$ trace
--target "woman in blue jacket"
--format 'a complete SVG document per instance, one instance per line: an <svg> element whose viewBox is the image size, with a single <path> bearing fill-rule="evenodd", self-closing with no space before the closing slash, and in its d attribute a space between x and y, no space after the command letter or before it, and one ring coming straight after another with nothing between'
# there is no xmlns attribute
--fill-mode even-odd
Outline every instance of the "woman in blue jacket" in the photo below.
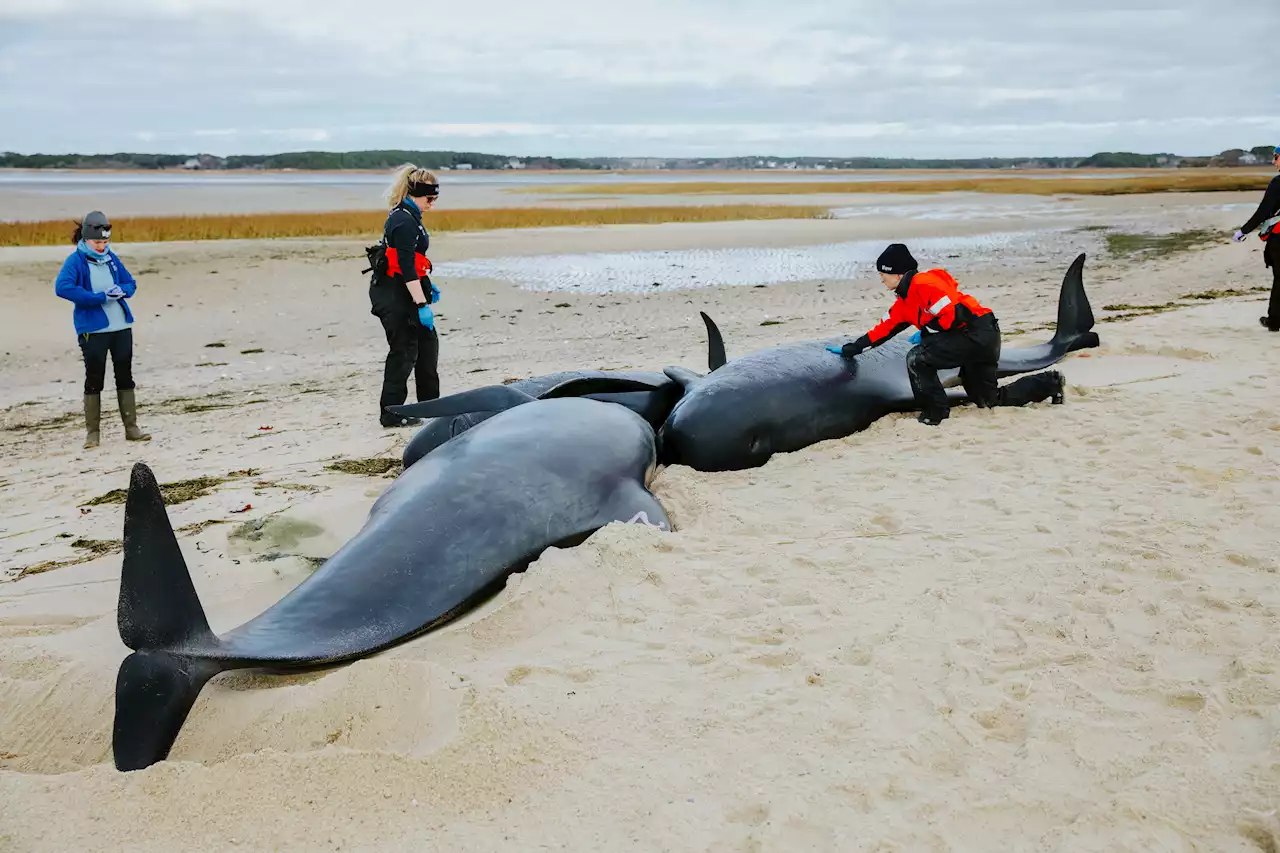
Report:
<svg viewBox="0 0 1280 853"><path fill-rule="evenodd" d="M136 282L120 260L108 247L111 225L101 211L92 211L75 230L72 239L77 248L65 261L55 281L55 294L74 303L73 320L85 366L84 411L86 426L85 448L97 447L100 441L101 394L104 386L107 356L111 356L119 409L127 439L133 441L151 440L137 425L135 386L132 376L132 327L134 319L126 300L136 292Z"/></svg>

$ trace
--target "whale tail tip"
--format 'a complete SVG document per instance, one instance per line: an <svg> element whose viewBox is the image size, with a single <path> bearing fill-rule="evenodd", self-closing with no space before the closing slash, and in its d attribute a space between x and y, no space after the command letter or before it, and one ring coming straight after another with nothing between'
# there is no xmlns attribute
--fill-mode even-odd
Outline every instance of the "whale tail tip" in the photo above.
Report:
<svg viewBox="0 0 1280 853"><path fill-rule="evenodd" d="M727 363L727 357L723 337L721 332L713 320L704 312L699 311L700 315L706 328L708 336L708 365L709 371L713 372Z"/></svg>
<svg viewBox="0 0 1280 853"><path fill-rule="evenodd" d="M1098 346L1100 342L1097 334L1092 331L1095 319L1084 288L1083 273L1086 254L1081 252L1075 259L1065 275L1060 293L1056 331L1050 344L1055 348L1067 352Z"/></svg>
<svg viewBox="0 0 1280 853"><path fill-rule="evenodd" d="M211 630L164 506L162 492L150 468L138 462L132 472L125 510L124 551L117 616L119 634L124 644L135 651L122 662L117 678L113 749L116 766L121 770L140 769L165 758L199 692L210 678L225 668L217 659L208 657L220 644ZM202 656L189 655L199 649Z"/></svg>

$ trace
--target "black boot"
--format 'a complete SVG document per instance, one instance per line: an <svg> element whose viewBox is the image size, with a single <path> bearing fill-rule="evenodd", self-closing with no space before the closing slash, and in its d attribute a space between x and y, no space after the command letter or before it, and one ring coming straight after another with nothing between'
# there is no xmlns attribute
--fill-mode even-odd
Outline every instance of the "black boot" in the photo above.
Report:
<svg viewBox="0 0 1280 853"><path fill-rule="evenodd" d="M1057 387L1051 397L1051 403L1055 405L1060 405L1064 403L1065 397L1065 378L1059 371L1049 371L1057 380Z"/></svg>
<svg viewBox="0 0 1280 853"><path fill-rule="evenodd" d="M1050 399L1056 404L1061 403L1064 398L1065 379L1059 371L1048 371L1021 377L1012 383L999 389L997 406L1022 406Z"/></svg>
<svg viewBox="0 0 1280 853"><path fill-rule="evenodd" d="M384 409L380 417L380 424L385 428L397 428L418 426L423 423L421 418L403 416L392 413Z"/></svg>

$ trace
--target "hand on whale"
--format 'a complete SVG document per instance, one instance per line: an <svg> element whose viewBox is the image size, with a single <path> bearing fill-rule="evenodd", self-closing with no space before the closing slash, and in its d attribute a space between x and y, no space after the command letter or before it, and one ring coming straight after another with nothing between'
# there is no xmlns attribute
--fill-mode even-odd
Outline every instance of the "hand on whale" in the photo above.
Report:
<svg viewBox="0 0 1280 853"><path fill-rule="evenodd" d="M864 429L885 414L916 409L904 358L914 344L903 337L850 356L841 339L802 342L774 347L733 359L704 377L669 366L664 372L684 386L684 393L661 428L659 437L663 463L686 465L704 471L738 470L763 465L774 453L795 451L820 441L847 436ZM1057 328L1050 342L1030 347L1003 350L997 371L1000 377L1040 370L1062 360L1070 351L1098 345L1094 319L1084 288L1082 273L1086 255L1080 254L1070 266L1060 290ZM938 371L945 386L958 384L957 370Z"/></svg>
<svg viewBox="0 0 1280 853"><path fill-rule="evenodd" d="M307 668L338 663L373 654L448 622L500 587L510 573L522 571L548 547L576 545L609 522L639 522L669 530L667 514L646 487L656 461L655 431L641 417L621 406L580 398L537 400L500 413L434 452L397 478L376 501L362 529L313 574L259 616L218 636L212 631L189 574L152 471L140 462L133 469L125 510L124 553L118 609L119 636L133 652L120 665L116 685L113 751L118 770L140 769L165 758L203 685L219 672L241 668Z"/></svg>

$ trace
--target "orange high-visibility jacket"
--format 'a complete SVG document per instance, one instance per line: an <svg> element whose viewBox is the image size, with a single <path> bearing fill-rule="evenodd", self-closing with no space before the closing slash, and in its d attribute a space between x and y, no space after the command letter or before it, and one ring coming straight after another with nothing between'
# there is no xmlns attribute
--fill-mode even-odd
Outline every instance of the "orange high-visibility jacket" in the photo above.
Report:
<svg viewBox="0 0 1280 853"><path fill-rule="evenodd" d="M990 309L982 305L972 296L962 293L953 277L943 268L906 274L895 291L898 297L879 323L865 335L872 346L878 345L909 326L935 332L961 328L973 318L992 313Z"/></svg>

